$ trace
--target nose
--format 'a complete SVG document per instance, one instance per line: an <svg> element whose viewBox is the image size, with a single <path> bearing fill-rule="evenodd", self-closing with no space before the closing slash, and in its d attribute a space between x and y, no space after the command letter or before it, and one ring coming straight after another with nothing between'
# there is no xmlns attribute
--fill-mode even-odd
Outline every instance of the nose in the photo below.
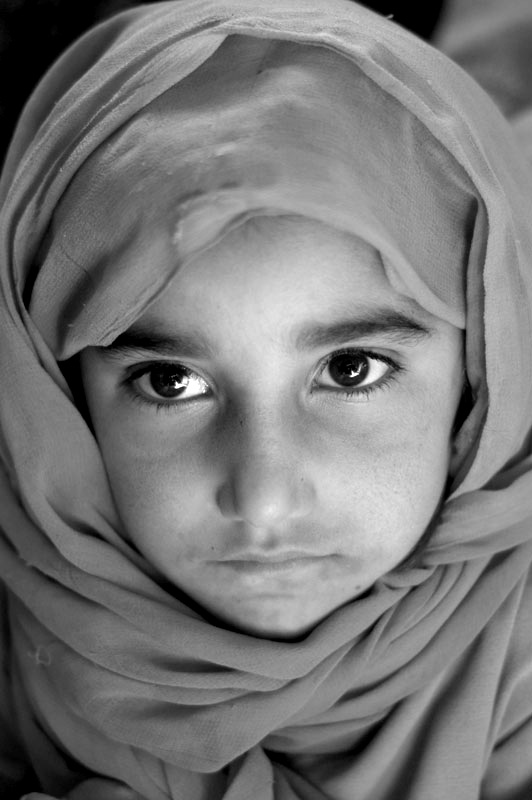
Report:
<svg viewBox="0 0 532 800"><path fill-rule="evenodd" d="M231 448L231 458L224 468L224 477L218 489L216 500L221 513L226 518L245 522L256 528L269 528L309 514L314 505L316 497L315 487L309 476L309 465L302 447L294 441L296 437L287 430L288 425L274 426L273 422L263 424L263 434L249 422L245 425L240 424Z"/></svg>

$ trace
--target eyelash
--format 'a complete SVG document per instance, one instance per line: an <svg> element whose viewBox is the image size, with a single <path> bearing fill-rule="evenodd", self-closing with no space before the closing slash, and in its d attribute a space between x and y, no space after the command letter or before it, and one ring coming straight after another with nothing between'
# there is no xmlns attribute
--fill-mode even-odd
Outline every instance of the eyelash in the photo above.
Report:
<svg viewBox="0 0 532 800"><path fill-rule="evenodd" d="M316 389L333 394L347 401L356 396L362 401L368 400L373 394L390 386L404 369L398 362L385 355L366 350L352 348L348 348L330 353L320 364L311 388L311 394L314 394ZM366 386L355 387L351 389L327 387L318 387L315 382L322 374L334 358L342 355L353 355L384 363L390 368L389 372L375 382ZM135 387L135 382L155 368L184 366L179 362L153 361L135 369L124 379L123 384L128 394L130 400L142 406L148 406L157 412L164 412L171 413L194 400L183 400L179 402L150 399L143 396ZM208 397L211 395L207 394L198 397ZM198 374L193 370L189 370L192 374Z"/></svg>

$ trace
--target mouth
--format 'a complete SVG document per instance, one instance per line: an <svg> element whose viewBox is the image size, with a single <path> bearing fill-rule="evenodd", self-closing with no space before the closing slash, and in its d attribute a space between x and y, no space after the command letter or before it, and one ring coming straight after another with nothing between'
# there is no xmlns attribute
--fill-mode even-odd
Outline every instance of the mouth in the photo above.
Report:
<svg viewBox="0 0 532 800"><path fill-rule="evenodd" d="M246 552L231 554L221 559L222 563L253 563L271 565L289 562L307 560L314 560L325 557L302 551L290 550L292 551L285 551L273 552L269 554L263 551L258 553Z"/></svg>
<svg viewBox="0 0 532 800"><path fill-rule="evenodd" d="M297 551L289 551L267 555L260 553L245 553L229 557L218 561L217 564L243 577L258 578L275 578L304 576L322 569L326 562L331 561L335 556L318 556Z"/></svg>

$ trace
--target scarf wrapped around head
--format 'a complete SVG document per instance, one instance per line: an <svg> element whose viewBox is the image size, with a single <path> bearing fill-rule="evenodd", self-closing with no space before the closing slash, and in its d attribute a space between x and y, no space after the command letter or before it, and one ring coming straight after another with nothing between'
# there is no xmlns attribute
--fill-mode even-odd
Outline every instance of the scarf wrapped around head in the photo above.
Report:
<svg viewBox="0 0 532 800"><path fill-rule="evenodd" d="M532 412L532 226L532 182L506 124L484 94L451 62L387 20L344 0L178 0L136 8L100 25L72 47L41 82L25 110L7 158L0 187L1 377L0 577L9 592L18 725L44 789L59 794L87 773L123 780L148 800L324 798L329 790L289 768L286 757L346 751L364 723L381 718L402 699L415 694L462 654L524 580L532 557L532 481L529 440ZM358 235L378 249L390 284L432 313L464 329L467 376L474 401L454 444L451 488L420 564L384 576L367 595L337 611L300 642L271 642L218 628L166 591L155 572L128 543L115 510L98 446L68 387L60 365L89 345L108 345L146 309L185 261L252 215L297 213ZM386 764L387 740L377 738L359 765L335 776L337 795L353 798Z"/></svg>

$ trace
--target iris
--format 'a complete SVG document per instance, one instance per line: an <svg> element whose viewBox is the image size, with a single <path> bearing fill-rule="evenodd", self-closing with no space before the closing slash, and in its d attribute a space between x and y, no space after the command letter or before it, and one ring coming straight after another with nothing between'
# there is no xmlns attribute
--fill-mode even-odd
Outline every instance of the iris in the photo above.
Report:
<svg viewBox="0 0 532 800"><path fill-rule="evenodd" d="M352 354L342 354L331 358L328 366L330 375L333 380L343 386L355 386L362 382L366 379L369 369L368 359L362 355Z"/></svg>

